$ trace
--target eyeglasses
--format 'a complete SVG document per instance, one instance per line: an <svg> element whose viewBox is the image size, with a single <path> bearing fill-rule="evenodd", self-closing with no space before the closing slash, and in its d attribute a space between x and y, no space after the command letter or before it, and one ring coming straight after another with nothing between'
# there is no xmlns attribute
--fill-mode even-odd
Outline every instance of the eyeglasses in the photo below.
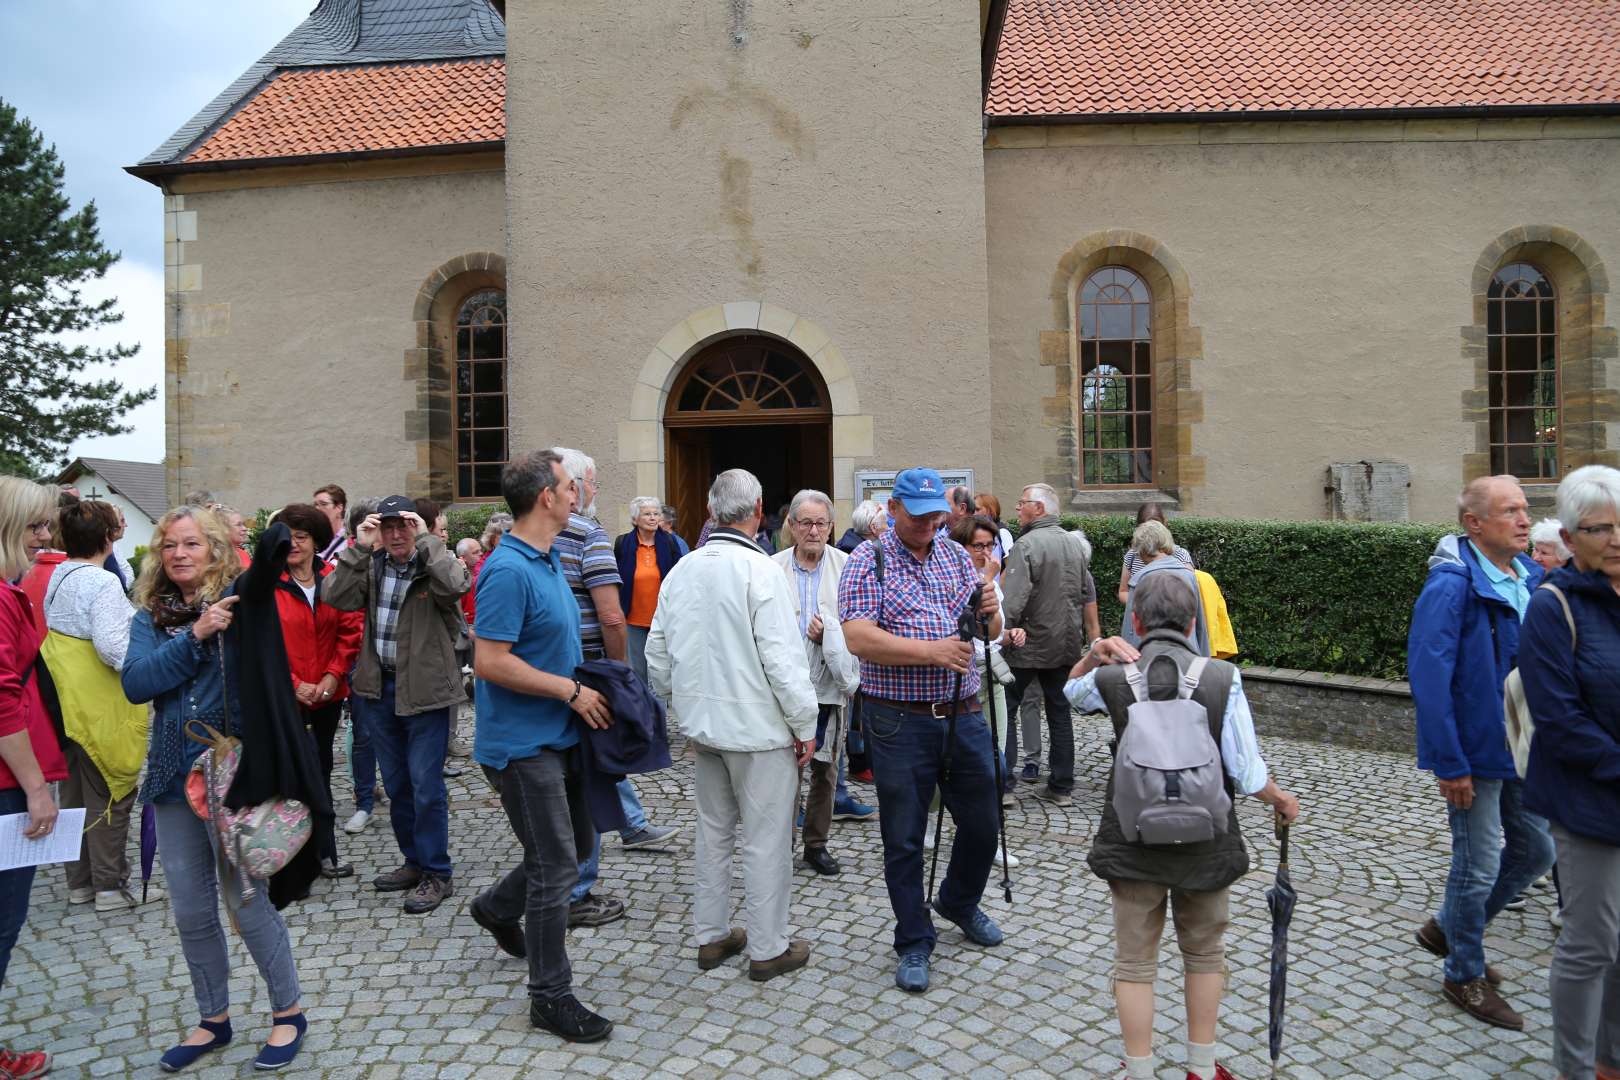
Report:
<svg viewBox="0 0 1620 1080"><path fill-rule="evenodd" d="M995 545L994 541L988 541L986 542L978 542L972 543L968 546L974 551L987 552L993 549Z"/></svg>
<svg viewBox="0 0 1620 1080"><path fill-rule="evenodd" d="M49 532L51 528L51 521L48 519L27 523L26 530L34 532Z"/></svg>
<svg viewBox="0 0 1620 1080"><path fill-rule="evenodd" d="M1032 505L1036 505L1040 502L1036 500L1019 499L1015 505L1020 508Z"/></svg>
<svg viewBox="0 0 1620 1080"><path fill-rule="evenodd" d="M1609 540L1615 535L1617 526L1613 523L1605 523L1596 525L1587 526L1583 525L1577 526L1576 531L1584 535L1605 540Z"/></svg>
<svg viewBox="0 0 1620 1080"><path fill-rule="evenodd" d="M830 521L824 520L807 520L799 519L796 523L802 529L810 531L820 531L829 529L831 525Z"/></svg>

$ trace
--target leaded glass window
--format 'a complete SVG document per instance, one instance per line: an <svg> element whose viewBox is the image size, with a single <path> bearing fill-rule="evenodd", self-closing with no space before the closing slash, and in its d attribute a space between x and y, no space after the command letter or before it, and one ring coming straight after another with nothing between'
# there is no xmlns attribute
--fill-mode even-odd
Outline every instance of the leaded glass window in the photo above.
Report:
<svg viewBox="0 0 1620 1080"><path fill-rule="evenodd" d="M460 306L455 329L455 374L454 421L456 452L456 490L458 498L473 499L497 498L501 496L500 474L508 459L507 330L505 293L499 289L485 289L470 295Z"/></svg>
<svg viewBox="0 0 1620 1080"><path fill-rule="evenodd" d="M1146 283L1136 273L1121 267L1105 267L1085 279L1077 299L1077 334L1080 368L1080 478L1082 486L1148 486L1153 480L1152 298Z"/></svg>
<svg viewBox="0 0 1620 1080"><path fill-rule="evenodd" d="M1518 261L1502 267L1493 277L1487 300L1487 332L1491 471L1496 474L1509 473L1525 480L1557 480L1559 476L1560 416L1556 296L1550 280L1536 266Z"/></svg>

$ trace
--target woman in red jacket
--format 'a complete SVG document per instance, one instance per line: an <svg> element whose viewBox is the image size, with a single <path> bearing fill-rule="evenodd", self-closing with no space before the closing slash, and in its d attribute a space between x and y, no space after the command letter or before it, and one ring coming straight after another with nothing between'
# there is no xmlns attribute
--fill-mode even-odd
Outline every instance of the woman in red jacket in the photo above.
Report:
<svg viewBox="0 0 1620 1080"><path fill-rule="evenodd" d="M275 519L289 528L292 538L286 571L278 585L276 597L295 695L303 709L330 792L334 742L341 715L341 704L348 694L347 673L353 669L364 633L364 612L342 612L321 601L321 579L333 568L315 555L332 541L332 532L329 518L313 505L293 504L284 508ZM324 877L333 878L353 876L353 865L338 862L334 830L327 826L316 838Z"/></svg>
<svg viewBox="0 0 1620 1080"><path fill-rule="evenodd" d="M12 582L29 568L29 560L56 508L56 490L17 477L0 477L0 817L26 813L25 838L42 839L54 830L58 812L48 783L66 779L67 767L40 696L33 666L41 644L32 605L26 594ZM0 872L0 987L26 915L35 869L31 866ZM38 1077L50 1070L51 1056L43 1052L19 1052L0 1047L0 1076Z"/></svg>

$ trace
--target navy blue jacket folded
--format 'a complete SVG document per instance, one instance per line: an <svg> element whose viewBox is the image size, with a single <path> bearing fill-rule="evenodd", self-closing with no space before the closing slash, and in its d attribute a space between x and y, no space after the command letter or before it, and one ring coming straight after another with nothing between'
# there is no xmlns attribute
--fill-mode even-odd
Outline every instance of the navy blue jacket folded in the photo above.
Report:
<svg viewBox="0 0 1620 1080"><path fill-rule="evenodd" d="M625 663L608 659L587 660L575 669L575 677L583 684L603 695L613 716L613 723L605 729L595 729L581 723L582 777L587 805L599 832L627 827L615 785L627 775L647 773L669 767L672 763L669 747L665 708Z"/></svg>

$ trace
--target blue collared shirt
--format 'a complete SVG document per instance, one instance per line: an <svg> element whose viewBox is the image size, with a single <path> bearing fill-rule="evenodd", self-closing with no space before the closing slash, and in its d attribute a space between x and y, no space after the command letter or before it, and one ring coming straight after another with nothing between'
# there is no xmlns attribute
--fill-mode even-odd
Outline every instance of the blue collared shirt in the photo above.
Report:
<svg viewBox="0 0 1620 1080"><path fill-rule="evenodd" d="M802 634L808 635L808 627L812 618L819 613L819 600L821 573L825 560L825 555L812 570L805 570L795 558L792 563L799 610L799 627Z"/></svg>
<svg viewBox="0 0 1620 1080"><path fill-rule="evenodd" d="M1269 774L1257 742L1250 707L1242 688L1240 673L1234 670L1231 689L1227 701L1221 729L1220 748L1224 768L1239 794L1253 795L1267 785ZM1097 669L1080 678L1068 680L1064 692L1071 704L1083 712L1107 712L1107 706L1096 687Z"/></svg>
<svg viewBox="0 0 1620 1080"><path fill-rule="evenodd" d="M1474 556L1477 566L1483 571L1495 592L1515 610L1521 622L1525 616L1530 598L1530 591L1517 563L1513 564L1513 573L1504 572L1482 554L1472 541L1467 541L1467 546Z"/></svg>

